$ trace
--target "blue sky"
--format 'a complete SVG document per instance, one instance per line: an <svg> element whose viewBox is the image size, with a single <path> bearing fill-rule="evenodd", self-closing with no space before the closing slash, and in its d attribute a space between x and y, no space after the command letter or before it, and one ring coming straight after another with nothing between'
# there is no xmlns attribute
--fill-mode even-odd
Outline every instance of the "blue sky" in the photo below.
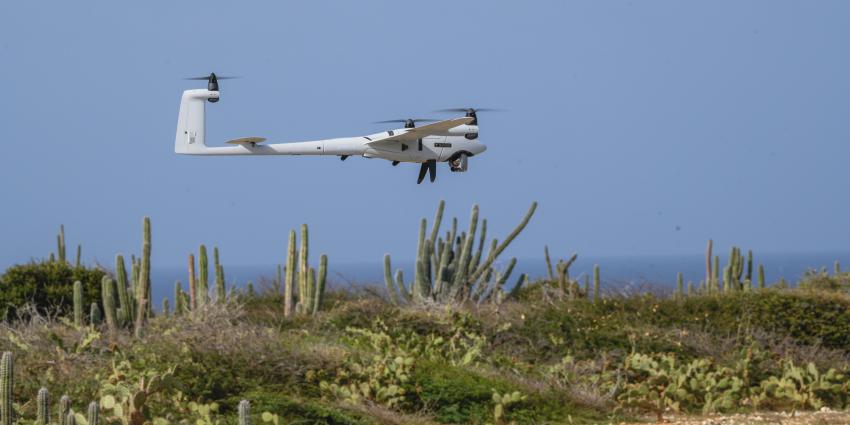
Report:
<svg viewBox="0 0 850 425"><path fill-rule="evenodd" d="M534 2L440 1L288 2L3 2L0 6L0 144L0 267L53 251L56 229L64 222L70 244L83 243L85 260L111 264L115 252L138 252L142 215L153 217L155 264L178 265L200 242L221 246L226 265L282 263L288 230L305 221L312 226L312 252L327 252L333 261L379 261L386 251L407 259L414 253L418 218L432 215L439 198L465 223L471 203L478 202L495 235L503 237L534 199L540 202L537 216L509 253L521 257L539 256L545 243L559 252L628 256L700 253L709 237L723 249L733 243L762 252L850 251L850 196L847 188L850 142L850 1L601 1ZM294 157L182 157L172 151L180 93L200 85L180 78L214 72L246 77L222 83L222 102L208 107L208 143L257 134L277 142L364 134L385 129L373 121L411 116L444 117L433 109L464 106L502 107L508 111L481 115L481 139L490 150L471 160L469 173L453 174L442 163L436 184L415 185L416 165L394 167L380 160Z"/></svg>

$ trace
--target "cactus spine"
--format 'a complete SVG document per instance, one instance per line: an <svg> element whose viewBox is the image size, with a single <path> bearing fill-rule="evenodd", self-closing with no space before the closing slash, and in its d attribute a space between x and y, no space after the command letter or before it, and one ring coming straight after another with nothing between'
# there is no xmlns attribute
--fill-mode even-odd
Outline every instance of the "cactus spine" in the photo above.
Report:
<svg viewBox="0 0 850 425"><path fill-rule="evenodd" d="M294 306L293 301L294 286L296 279L296 264L297 260L296 245L296 234L295 230L290 230L287 249L287 256L285 268L284 297L284 313L285 317L292 317L292 310Z"/></svg>
<svg viewBox="0 0 850 425"><path fill-rule="evenodd" d="M67 419L71 411L71 403L70 399L67 395L63 395L60 399L59 404L59 413L58 411L59 419L59 425L67 425Z"/></svg>
<svg viewBox="0 0 850 425"><path fill-rule="evenodd" d="M199 261L198 259L199 271L198 292L196 295L196 301L199 308L202 308L206 305L209 292L208 283L208 274L209 270L208 265L207 251L205 245L201 244L199 248Z"/></svg>
<svg viewBox="0 0 850 425"><path fill-rule="evenodd" d="M108 276L104 276L102 280L102 289L101 293L102 297L102 303L104 307L104 314L108 328L113 332L117 329L118 321L116 314L115 297L114 289L115 287L113 281Z"/></svg>
<svg viewBox="0 0 850 425"><path fill-rule="evenodd" d="M99 407L98 403L93 401L88 406L87 425L99 425Z"/></svg>
<svg viewBox="0 0 850 425"><path fill-rule="evenodd" d="M144 217L143 222L143 238L141 263L139 267L139 279L137 285L137 305L135 327L135 334L137 338L141 337L146 317L150 308L150 284L151 286L150 271L151 243L151 227L149 217Z"/></svg>
<svg viewBox="0 0 850 425"><path fill-rule="evenodd" d="M3 353L0 365L0 425L13 425L13 398L14 378L13 354L7 351Z"/></svg>
<svg viewBox="0 0 850 425"><path fill-rule="evenodd" d="M241 400L238 406L238 425L251 425L250 412L250 403L246 400Z"/></svg>
<svg viewBox="0 0 850 425"><path fill-rule="evenodd" d="M37 394L37 417L36 424L41 425L49 425L49 393L47 389L42 387L39 390Z"/></svg>
<svg viewBox="0 0 850 425"><path fill-rule="evenodd" d="M75 281L73 287L73 297L74 319L74 325L80 327L83 323L83 292L82 283L79 281Z"/></svg>
<svg viewBox="0 0 850 425"><path fill-rule="evenodd" d="M116 256L116 267L115 272L120 314L118 316L118 324L123 325L129 324L132 316L133 318L132 304L128 295L127 282L127 273L125 267L124 257L120 254Z"/></svg>

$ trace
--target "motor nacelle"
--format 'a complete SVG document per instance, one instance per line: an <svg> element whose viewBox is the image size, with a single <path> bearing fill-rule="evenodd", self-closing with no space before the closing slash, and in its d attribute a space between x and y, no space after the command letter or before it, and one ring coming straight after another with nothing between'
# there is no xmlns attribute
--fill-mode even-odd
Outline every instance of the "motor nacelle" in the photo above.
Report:
<svg viewBox="0 0 850 425"><path fill-rule="evenodd" d="M464 153L460 153L454 157L449 160L449 164L451 172L466 172L468 169L468 156Z"/></svg>

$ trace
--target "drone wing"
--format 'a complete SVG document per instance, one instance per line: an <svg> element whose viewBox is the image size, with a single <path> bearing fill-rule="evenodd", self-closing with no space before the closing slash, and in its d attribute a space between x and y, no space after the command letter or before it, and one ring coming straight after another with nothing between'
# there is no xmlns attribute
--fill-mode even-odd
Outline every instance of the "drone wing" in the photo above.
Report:
<svg viewBox="0 0 850 425"><path fill-rule="evenodd" d="M441 121L409 129L404 129L407 131L393 132L386 132L387 137L375 138L368 144L391 141L404 142L412 142L430 135L440 135L455 127L468 124L473 121L473 117L464 117Z"/></svg>
<svg viewBox="0 0 850 425"><path fill-rule="evenodd" d="M230 144L239 145L247 145L245 144L253 145L264 142L267 138L257 137L243 137L245 138L240 138L227 141L226 143Z"/></svg>

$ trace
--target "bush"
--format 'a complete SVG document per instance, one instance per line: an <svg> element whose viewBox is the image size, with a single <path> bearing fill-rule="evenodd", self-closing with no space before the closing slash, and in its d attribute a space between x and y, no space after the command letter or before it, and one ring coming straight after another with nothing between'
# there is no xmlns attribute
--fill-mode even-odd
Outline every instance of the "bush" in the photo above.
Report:
<svg viewBox="0 0 850 425"><path fill-rule="evenodd" d="M88 311L88 306L93 302L101 303L101 280L106 273L99 268L75 267L65 262L55 261L34 262L16 265L7 269L0 279L0 312L5 311L7 318L13 317L19 308L28 304L32 305L42 314L63 314L73 310L73 282L80 281L83 285L83 299L84 311Z"/></svg>

